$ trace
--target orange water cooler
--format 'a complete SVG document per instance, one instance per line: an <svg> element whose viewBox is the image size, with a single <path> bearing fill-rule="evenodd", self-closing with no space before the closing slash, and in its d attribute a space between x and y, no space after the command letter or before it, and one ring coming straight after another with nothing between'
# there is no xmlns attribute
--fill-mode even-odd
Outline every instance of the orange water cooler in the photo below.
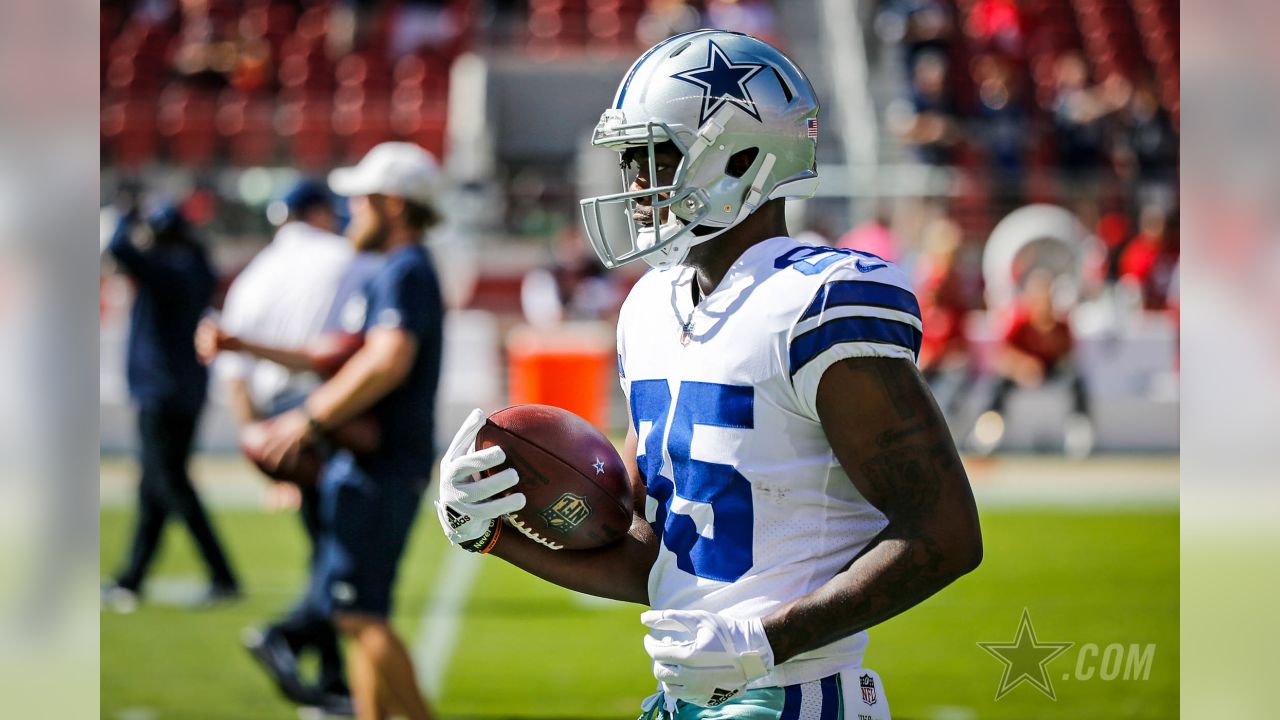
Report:
<svg viewBox="0 0 1280 720"><path fill-rule="evenodd" d="M507 345L510 403L515 404L537 403L559 407L581 416L602 430L607 429L609 400L612 384L616 382L616 344L612 327L602 323L568 323L551 327L520 326L511 332Z"/></svg>

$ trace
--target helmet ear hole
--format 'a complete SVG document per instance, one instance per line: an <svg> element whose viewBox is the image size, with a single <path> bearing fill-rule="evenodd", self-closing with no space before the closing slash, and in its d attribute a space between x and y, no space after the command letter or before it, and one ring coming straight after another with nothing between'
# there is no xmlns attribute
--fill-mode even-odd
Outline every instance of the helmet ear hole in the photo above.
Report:
<svg viewBox="0 0 1280 720"><path fill-rule="evenodd" d="M730 156L726 164L725 173L730 176L737 178L741 178L751 167L759 153L759 148L752 147L737 152Z"/></svg>

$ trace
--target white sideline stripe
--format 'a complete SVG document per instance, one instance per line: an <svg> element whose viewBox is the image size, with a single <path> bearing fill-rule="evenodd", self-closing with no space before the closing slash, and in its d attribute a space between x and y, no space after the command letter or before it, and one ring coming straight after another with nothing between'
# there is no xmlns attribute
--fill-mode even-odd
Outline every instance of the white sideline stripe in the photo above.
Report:
<svg viewBox="0 0 1280 720"><path fill-rule="evenodd" d="M424 610L413 652L418 682L425 692L429 701L435 701L442 695L443 685L461 626L461 609L481 568L481 558L474 554L447 546L444 551L447 555L444 565L434 582L438 592Z"/></svg>

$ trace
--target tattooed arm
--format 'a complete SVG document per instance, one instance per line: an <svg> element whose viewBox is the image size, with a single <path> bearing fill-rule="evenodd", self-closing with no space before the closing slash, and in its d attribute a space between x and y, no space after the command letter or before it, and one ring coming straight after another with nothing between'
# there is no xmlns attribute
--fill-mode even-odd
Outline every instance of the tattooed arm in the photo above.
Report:
<svg viewBox="0 0 1280 720"><path fill-rule="evenodd" d="M762 620L777 663L878 624L918 604L981 563L982 547L978 518L969 483L948 430L933 397L914 366L906 361L884 358L850 358L830 366L820 382L817 397L818 414L837 459L862 495L889 518L889 525L842 571L820 588L781 607Z"/></svg>

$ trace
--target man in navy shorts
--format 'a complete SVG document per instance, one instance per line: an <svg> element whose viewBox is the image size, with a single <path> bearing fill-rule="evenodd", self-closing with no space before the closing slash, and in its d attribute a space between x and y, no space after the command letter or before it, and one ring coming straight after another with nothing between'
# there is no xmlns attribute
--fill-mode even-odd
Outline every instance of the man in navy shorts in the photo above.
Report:
<svg viewBox="0 0 1280 720"><path fill-rule="evenodd" d="M328 179L331 189L350 198L352 221L347 233L358 252L382 252L386 261L339 311L346 328L364 331L364 346L330 379L311 393L303 405L280 416L263 448L266 463L288 468L309 438L371 409L381 428L379 450L361 456L342 450L326 465L319 487L322 535L319 558L307 599L318 612L326 613L353 642L349 672L356 713L359 718L381 718L395 713L415 720L431 716L418 689L409 653L388 622L395 573L433 465L433 414L441 360L443 305L435 269L420 240L439 219L434 207L438 172L433 156L411 143L384 143L372 149L355 167L335 170Z"/></svg>

